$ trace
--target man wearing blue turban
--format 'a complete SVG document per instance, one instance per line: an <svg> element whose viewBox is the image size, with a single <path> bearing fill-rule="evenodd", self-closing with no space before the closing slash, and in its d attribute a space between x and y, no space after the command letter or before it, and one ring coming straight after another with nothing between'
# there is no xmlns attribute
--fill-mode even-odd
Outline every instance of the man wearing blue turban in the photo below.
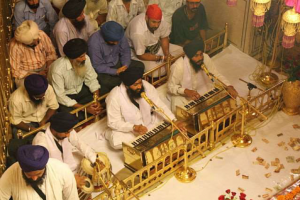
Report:
<svg viewBox="0 0 300 200"><path fill-rule="evenodd" d="M35 145L26 145L19 147L17 155L19 161L5 171L0 180L0 199L10 199L11 196L15 200L53 199L60 200L79 200L75 179L71 171L67 165L55 159L49 158L49 153L47 149L41 146Z"/></svg>
<svg viewBox="0 0 300 200"><path fill-rule="evenodd" d="M132 66L144 68L143 62L135 61L131 60L131 51L127 39L124 35L124 31L121 25L114 21L108 21L102 26L100 30L94 33L90 38L88 42L88 54L90 57L92 64L98 75L98 80L101 86L101 95L107 93L116 86L120 85L121 83L119 76L120 73L125 71L127 68Z"/></svg>
<svg viewBox="0 0 300 200"><path fill-rule="evenodd" d="M16 91L13 92L9 100L9 109L11 116L11 121L13 125L13 131L14 137L16 137L17 129L20 129L24 132L28 132L34 129L47 123L51 116L55 113L59 106L53 89L51 85L49 85L47 80L44 76L37 74L31 74L25 78L24 82L24 86L19 87Z"/></svg>

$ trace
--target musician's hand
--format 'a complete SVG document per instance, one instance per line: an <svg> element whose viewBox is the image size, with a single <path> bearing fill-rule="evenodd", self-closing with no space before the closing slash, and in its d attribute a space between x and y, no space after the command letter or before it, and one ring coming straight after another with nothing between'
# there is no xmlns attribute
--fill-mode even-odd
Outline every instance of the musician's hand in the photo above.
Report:
<svg viewBox="0 0 300 200"><path fill-rule="evenodd" d="M200 98L201 97L199 93L198 92L193 90L186 89L185 88L184 93L186 96L187 97L193 99L191 100L196 100Z"/></svg>
<svg viewBox="0 0 300 200"><path fill-rule="evenodd" d="M228 93L234 98L236 98L238 95L238 93L233 86L228 86L227 89Z"/></svg>
<svg viewBox="0 0 300 200"><path fill-rule="evenodd" d="M176 121L174 122L176 126L181 130L179 131L186 132L187 131L186 127L186 123L181 121Z"/></svg>
<svg viewBox="0 0 300 200"><path fill-rule="evenodd" d="M84 176L80 176L79 174L75 174L75 178L77 186L77 188L81 188L85 185L85 181L86 177Z"/></svg>
<svg viewBox="0 0 300 200"><path fill-rule="evenodd" d="M134 125L133 128L134 133L139 134L137 135L142 135L146 133L147 133L148 130L147 127L144 126L140 124L141 125Z"/></svg>

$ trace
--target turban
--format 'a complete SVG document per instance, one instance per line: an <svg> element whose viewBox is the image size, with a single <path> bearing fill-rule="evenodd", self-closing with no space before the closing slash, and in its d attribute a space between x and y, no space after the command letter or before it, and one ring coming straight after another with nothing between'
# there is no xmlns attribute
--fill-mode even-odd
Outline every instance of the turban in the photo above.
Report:
<svg viewBox="0 0 300 200"><path fill-rule="evenodd" d="M70 19L75 19L80 16L83 11L84 8L86 4L86 1L84 0L69 0L68 3L67 1L63 7L62 12L64 16Z"/></svg>
<svg viewBox="0 0 300 200"><path fill-rule="evenodd" d="M69 40L65 45L64 44L63 51L67 57L71 59L75 59L79 57L83 54L87 52L87 44L85 40L78 38L77 38Z"/></svg>
<svg viewBox="0 0 300 200"><path fill-rule="evenodd" d="M14 34L17 41L22 43L28 45L32 44L33 40L38 39L39 32L39 28L37 24L33 21L29 20L25 20L19 27L18 26Z"/></svg>
<svg viewBox="0 0 300 200"><path fill-rule="evenodd" d="M139 79L143 77L144 69L140 67L129 67L129 68L124 71L125 72L120 73L120 78L125 85L127 86L131 86L133 84Z"/></svg>
<svg viewBox="0 0 300 200"><path fill-rule="evenodd" d="M37 145L25 145L20 147L19 146L17 156L20 166L24 172L30 172L44 169L49 159L49 153L47 149L45 147Z"/></svg>
<svg viewBox="0 0 300 200"><path fill-rule="evenodd" d="M148 18L156 20L161 20L162 18L162 12L161 10L157 4L151 4L153 5L149 5L147 9L146 14L148 17Z"/></svg>
<svg viewBox="0 0 300 200"><path fill-rule="evenodd" d="M47 79L43 76L38 74L32 74L28 76L27 76L24 81L24 85L26 89L26 90L30 96L35 95L39 95L45 93L48 87L48 83Z"/></svg>
<svg viewBox="0 0 300 200"><path fill-rule="evenodd" d="M101 32L105 41L113 41L111 42L119 41L123 38L124 34L124 30L122 26L118 23L114 21L109 21L105 23L104 23L101 28Z"/></svg>
<svg viewBox="0 0 300 200"><path fill-rule="evenodd" d="M68 112L61 112L54 114L50 119L50 128L56 131L56 132L63 133L68 131L74 127L78 122L78 118L74 115L73 115Z"/></svg>
<svg viewBox="0 0 300 200"><path fill-rule="evenodd" d="M194 39L194 40L190 42L183 47L183 49L185 53L188 57L189 58L191 59L198 51L200 51L204 52L204 43L202 39Z"/></svg>

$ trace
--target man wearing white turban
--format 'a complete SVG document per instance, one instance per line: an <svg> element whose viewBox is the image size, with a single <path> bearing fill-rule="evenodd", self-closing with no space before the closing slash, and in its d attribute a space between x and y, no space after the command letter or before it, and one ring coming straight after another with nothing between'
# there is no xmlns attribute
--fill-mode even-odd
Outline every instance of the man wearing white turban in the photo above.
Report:
<svg viewBox="0 0 300 200"><path fill-rule="evenodd" d="M57 59L55 49L49 37L43 31L39 30L38 26L35 22L30 20L26 20L17 28L15 32L15 36L10 43L10 63L12 70L12 74L15 80L17 87L23 84L24 78L30 74L37 73L46 76L48 68L53 61Z"/></svg>

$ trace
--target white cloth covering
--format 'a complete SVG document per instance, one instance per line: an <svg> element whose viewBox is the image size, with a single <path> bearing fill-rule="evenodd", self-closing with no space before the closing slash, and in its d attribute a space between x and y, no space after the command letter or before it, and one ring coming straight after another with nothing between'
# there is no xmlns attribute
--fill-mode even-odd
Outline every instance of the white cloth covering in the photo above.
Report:
<svg viewBox="0 0 300 200"><path fill-rule="evenodd" d="M184 98L184 90L186 89L193 90L197 91L200 95L202 95L211 90L214 86L212 82L208 77L202 69L196 73L191 64L190 60L186 55L184 58L180 58L175 62L171 68L171 73L168 82L168 91L171 95L171 103L172 111L175 112L176 110L176 106L181 106L185 104L192 99ZM225 84L230 86L230 82L223 76L218 72L214 64L211 59L208 55L204 53L204 63L207 68L209 72L213 74ZM217 82L217 80L214 81Z"/></svg>
<svg viewBox="0 0 300 200"><path fill-rule="evenodd" d="M81 140L78 139L77 132L74 130L70 132L70 134L69 138L66 138L62 140L57 140L60 145L62 146L63 152L62 154L60 150L59 150L55 142L55 138L51 132L50 127L48 127L45 133L41 132L38 133L35 137L33 141L33 145L39 145L43 146L48 149L51 158L54 158L61 161L62 162L66 163L75 174L77 170L77 164L73 156L72 151L72 146L76 147L81 153L93 163L96 161L96 154L94 150L92 149Z"/></svg>
<svg viewBox="0 0 300 200"><path fill-rule="evenodd" d="M74 176L71 171L67 165L55 159L50 158L46 166L46 175L43 184L39 187L45 194L47 199L52 200L79 200L76 186L76 182ZM5 171L0 180L0 200L9 200L11 196L15 200L36 200L41 199L35 190L29 185L27 185L22 175L22 171L18 162L17 162Z"/></svg>
<svg viewBox="0 0 300 200"><path fill-rule="evenodd" d="M157 124L163 120L162 116L154 111L151 115L152 110L148 103L142 98L135 100L139 105L140 109L137 108L130 100L127 94L126 89L123 83L121 85L114 88L110 93L106 99L107 109L107 124L109 128L106 131L105 136L109 141L112 147L116 149L120 149L123 142L128 142L134 139L135 137L133 133L133 126L142 124L147 127L148 131L155 127ZM149 82L143 81L145 92L149 99L151 99L158 107L163 109L165 113L169 116L171 120L176 119L174 115L169 109L160 99L156 90Z"/></svg>

